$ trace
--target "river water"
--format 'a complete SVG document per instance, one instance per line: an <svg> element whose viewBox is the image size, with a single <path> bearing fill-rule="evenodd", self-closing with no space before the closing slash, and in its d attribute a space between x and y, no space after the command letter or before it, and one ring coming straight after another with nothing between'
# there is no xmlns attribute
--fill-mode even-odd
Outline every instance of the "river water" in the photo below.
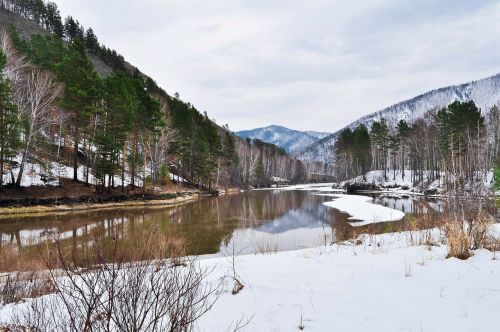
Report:
<svg viewBox="0 0 500 332"><path fill-rule="evenodd" d="M447 208L444 201L419 197L393 197L385 195L373 195L373 203L379 204L405 212L408 216L402 221L355 227L347 214L321 204L333 198L316 194L312 191L290 190L262 190L217 197L208 197L179 206L159 209L155 208L120 209L109 211L98 211L80 212L59 216L1 220L0 225L0 270L5 271L19 268L19 262L29 257L37 257L44 249L44 244L55 235L76 249L87 247L94 237L118 239L133 248L137 237L153 227L166 234L182 237L186 240L188 255L223 254L234 252L238 254L300 249L353 238L362 233L378 234L408 229L408 219L419 220L418 216L426 215L436 219Z"/></svg>

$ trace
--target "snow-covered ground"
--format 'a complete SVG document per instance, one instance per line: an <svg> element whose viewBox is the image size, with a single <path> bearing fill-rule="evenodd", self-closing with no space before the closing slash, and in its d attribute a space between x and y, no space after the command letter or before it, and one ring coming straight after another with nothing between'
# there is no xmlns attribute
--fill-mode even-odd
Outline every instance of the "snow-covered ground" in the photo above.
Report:
<svg viewBox="0 0 500 332"><path fill-rule="evenodd" d="M21 187L38 186L55 186L59 185L58 178L73 178L73 166L68 166L54 162L49 162L45 165L27 162L25 165L25 171L21 183ZM79 181L85 181L87 170L85 165L79 165L77 172ZM170 173L169 176L171 181L178 181L187 183L188 181L181 177ZM89 183L96 184L96 179L91 168L89 168L88 171ZM124 181L126 186L131 184L131 175L129 172L125 172ZM4 183L9 185L12 181L12 177L10 173L4 175ZM114 181L115 185L121 185L122 181L121 175L114 175ZM142 176L138 175L135 181L135 185L142 186ZM14 168L12 171L14 178L17 178L19 172L19 168ZM51 178L49 182L42 181L42 177ZM19 163L21 158L19 155L15 160ZM105 180L107 185L108 180L107 176ZM149 175L150 170L146 169Z"/></svg>
<svg viewBox="0 0 500 332"><path fill-rule="evenodd" d="M401 242L390 244L390 238L379 239L383 244L379 247L376 239L371 239L372 244L353 246L340 245L260 256L240 256L237 261L238 271L246 286L242 292L234 296L226 292L216 305L199 323L200 331L224 331L230 324L244 316L254 318L244 331L297 331L302 316L304 331L497 331L500 323L497 312L500 301L500 260L492 260L494 254L484 250L476 251L474 256L468 260L446 259L447 247L431 247L419 246L400 248ZM227 260L219 258L207 260L203 264L218 264L214 275L221 274L230 266Z"/></svg>
<svg viewBox="0 0 500 332"><path fill-rule="evenodd" d="M405 170L403 175L403 170L391 171L387 171L387 178L384 178L384 170L375 170L354 178L339 183L339 187L343 187L349 184L367 184L374 185L388 192L392 192L402 194L419 194L427 191L436 194L442 194L446 192L446 185L443 178L432 181L431 172L423 172L423 181L419 183L413 183L412 179L414 170ZM481 180L471 183L466 183L464 189L469 192L488 194L493 186L493 171L489 171L481 175Z"/></svg>
<svg viewBox="0 0 500 332"><path fill-rule="evenodd" d="M498 305L500 301L500 256L486 250L477 250L471 258L465 261L446 258L448 252L438 228L426 231L360 236L357 240L333 245L271 254L239 256L235 258L236 272L245 287L238 295L231 295L232 281L227 277L222 294L216 304L197 324L199 331L230 331L236 321L250 319L249 324L240 331L297 331L301 321L305 331L474 331L497 332L499 326ZM215 282L232 273L232 256L202 259L197 262L212 271L208 281ZM25 308L26 304L0 307L0 320L6 321L16 308ZM496 224L491 231L500 240L499 228ZM434 246L419 245L430 240Z"/></svg>
<svg viewBox="0 0 500 332"><path fill-rule="evenodd" d="M425 246L416 245L428 237L440 243L441 235L437 229L424 232L397 233L359 237L357 246L352 242L273 254L240 256L236 258L236 270L245 287L238 295L231 295L232 282L228 278L223 293L213 308L197 323L200 331L229 331L232 324L242 318L252 318L250 322L242 331L297 331L302 317L303 326L305 331L471 331L498 331L500 320L498 316L498 305L500 301L500 261L490 251L478 250L469 260L446 259L447 247L443 245ZM215 281L231 272L231 257L200 259L201 266L214 269L209 278ZM5 321L17 306L10 305L0 308L0 319Z"/></svg>

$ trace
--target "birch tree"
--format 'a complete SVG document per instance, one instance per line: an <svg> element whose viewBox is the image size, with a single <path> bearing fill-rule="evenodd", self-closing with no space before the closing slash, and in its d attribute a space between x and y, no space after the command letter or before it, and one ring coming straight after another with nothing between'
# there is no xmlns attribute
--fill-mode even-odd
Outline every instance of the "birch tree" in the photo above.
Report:
<svg viewBox="0 0 500 332"><path fill-rule="evenodd" d="M17 86L14 95L14 101L17 106L19 120L22 125L22 147L18 175L16 181L16 186L20 186L24 172L25 164L30 158L30 154L32 150L37 148L38 139L43 138L47 138L47 133L51 123L51 113L53 103L62 91L61 87L57 84L54 76L48 72L42 71L33 67L29 67L25 72L21 80L21 84Z"/></svg>

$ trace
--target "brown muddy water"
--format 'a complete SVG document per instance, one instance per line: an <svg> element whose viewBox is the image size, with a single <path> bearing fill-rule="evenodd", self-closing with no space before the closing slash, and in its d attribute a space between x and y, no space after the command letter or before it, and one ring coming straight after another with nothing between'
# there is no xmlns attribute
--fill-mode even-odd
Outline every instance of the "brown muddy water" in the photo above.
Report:
<svg viewBox="0 0 500 332"><path fill-rule="evenodd" d="M390 197L382 195L374 195L374 203L400 210L408 214L403 221L374 224L361 227L352 226L347 214L321 204L333 198L319 195L309 191L298 191L264 190L226 196L204 198L184 205L162 209L139 208L134 210L123 210L80 212L62 216L50 216L0 220L0 271L9 271L23 269L22 262L32 261L41 254L49 241L56 236L75 251L85 250L96 237L121 241L130 248L134 248L138 238L153 227L163 233L184 238L187 244L187 250L189 255L226 254L233 251L238 254L290 250L316 246L353 238L362 233L375 234L406 230L420 220L427 220L420 228L429 228L434 226L432 220L437 220L446 209L446 203L441 200L418 197Z"/></svg>

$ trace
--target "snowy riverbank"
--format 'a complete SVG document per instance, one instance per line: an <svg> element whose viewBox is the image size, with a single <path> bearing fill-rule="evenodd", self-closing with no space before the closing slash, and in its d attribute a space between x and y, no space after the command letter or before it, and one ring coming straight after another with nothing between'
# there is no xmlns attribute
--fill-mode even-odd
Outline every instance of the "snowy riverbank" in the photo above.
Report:
<svg viewBox="0 0 500 332"><path fill-rule="evenodd" d="M500 260L493 260L494 253L484 250L475 251L474 256L467 260L446 259L447 246L412 246L419 238L432 236L435 241L439 241L439 231L433 230L428 233L402 233L362 237L360 246L350 243L297 251L265 255L242 256L237 259L237 269L247 287L239 294L234 296L226 292L215 306L199 323L201 331L222 331L240 317L255 315L245 331L297 331L302 312L304 331L426 331L469 331L473 330L496 331L500 322L496 316L497 305L500 301ZM216 275L224 272L230 265L228 259L219 258L203 261L203 265L217 264Z"/></svg>
<svg viewBox="0 0 500 332"><path fill-rule="evenodd" d="M381 191L412 195L416 194L437 195L441 195L446 193L446 185L443 178L435 179L430 172L424 172L422 175L423 180L418 182L414 182L414 171L410 170L387 171L387 177L384 177L384 171L380 170L375 170L348 180L340 182L338 185L339 188L371 186ZM470 193L488 195L492 194L493 182L493 170L480 175L480 177L473 182L468 182L464 184L464 190Z"/></svg>
<svg viewBox="0 0 500 332"><path fill-rule="evenodd" d="M497 312L500 301L500 262L491 251L477 250L469 260L446 259L447 247L443 245L440 232L435 229L429 231L385 234L376 236L364 235L356 241L302 250L262 255L240 256L236 258L236 271L245 287L238 295L231 295L232 282L228 279L223 293L216 304L197 324L200 331L230 331L234 322L251 318L250 323L241 331L297 331L302 317L304 331L465 331L497 331L499 322ZM199 264L213 270L209 277L213 282L231 273L231 257L200 259ZM0 309L0 318L6 319L15 306L10 305ZM416 245L431 239L436 244L432 246Z"/></svg>

